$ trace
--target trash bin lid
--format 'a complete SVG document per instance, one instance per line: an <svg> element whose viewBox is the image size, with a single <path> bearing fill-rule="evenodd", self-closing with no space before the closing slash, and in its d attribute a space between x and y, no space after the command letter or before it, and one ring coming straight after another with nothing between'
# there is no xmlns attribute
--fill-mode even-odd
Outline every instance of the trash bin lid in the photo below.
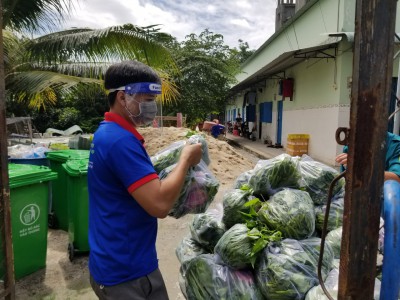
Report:
<svg viewBox="0 0 400 300"><path fill-rule="evenodd" d="M46 181L53 180L57 178L57 172L52 172L50 168L45 166L32 165L28 164L18 164L8 163L9 175L9 184L11 189L17 187L36 183L40 183Z"/></svg>
<svg viewBox="0 0 400 300"><path fill-rule="evenodd" d="M70 176L79 176L86 175L88 167L89 159L70 159L72 160L68 160L66 163L62 164L63 167Z"/></svg>
<svg viewBox="0 0 400 300"><path fill-rule="evenodd" d="M62 150L50 151L46 153L47 158L54 161L66 162L67 160L74 159L82 159L89 158L89 156L90 150L83 150L65 149L67 150Z"/></svg>

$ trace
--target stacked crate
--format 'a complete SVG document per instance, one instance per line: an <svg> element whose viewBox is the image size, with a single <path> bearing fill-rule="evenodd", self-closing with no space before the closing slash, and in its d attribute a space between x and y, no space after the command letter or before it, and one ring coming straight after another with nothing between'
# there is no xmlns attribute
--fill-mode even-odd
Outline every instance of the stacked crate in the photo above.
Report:
<svg viewBox="0 0 400 300"><path fill-rule="evenodd" d="M308 134L288 134L287 142L286 153L292 156L301 156L304 154L308 154L308 150L309 136Z"/></svg>

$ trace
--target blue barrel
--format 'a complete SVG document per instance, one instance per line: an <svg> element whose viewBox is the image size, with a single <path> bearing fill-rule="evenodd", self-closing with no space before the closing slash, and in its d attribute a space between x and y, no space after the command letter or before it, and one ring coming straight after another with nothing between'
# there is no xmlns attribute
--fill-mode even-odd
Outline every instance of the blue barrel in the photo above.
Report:
<svg viewBox="0 0 400 300"><path fill-rule="evenodd" d="M383 217L385 222L384 227L385 234L384 239L384 256L382 274L382 283L381 287L380 300L397 300L400 292L400 229L400 185L397 181L389 180L384 183L384 200Z"/></svg>

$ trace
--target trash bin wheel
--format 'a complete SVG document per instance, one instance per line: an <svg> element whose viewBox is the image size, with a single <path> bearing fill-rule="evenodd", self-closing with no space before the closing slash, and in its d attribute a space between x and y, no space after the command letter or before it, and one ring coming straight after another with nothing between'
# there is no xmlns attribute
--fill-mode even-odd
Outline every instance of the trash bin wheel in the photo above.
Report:
<svg viewBox="0 0 400 300"><path fill-rule="evenodd" d="M72 262L74 258L75 254L75 250L73 244L74 243L69 243L68 246L68 256L70 261Z"/></svg>
<svg viewBox="0 0 400 300"><path fill-rule="evenodd" d="M48 227L52 229L56 229L58 228L58 224L57 219L54 213L53 212L48 214Z"/></svg>

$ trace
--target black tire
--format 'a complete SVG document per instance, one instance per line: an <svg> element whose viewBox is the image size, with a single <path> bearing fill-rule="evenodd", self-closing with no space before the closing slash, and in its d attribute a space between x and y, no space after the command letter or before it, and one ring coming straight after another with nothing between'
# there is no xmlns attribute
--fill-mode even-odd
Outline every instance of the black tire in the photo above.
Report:
<svg viewBox="0 0 400 300"><path fill-rule="evenodd" d="M75 250L73 245L74 244L70 243L68 245L68 256L70 261L72 262L74 258L75 254Z"/></svg>
<svg viewBox="0 0 400 300"><path fill-rule="evenodd" d="M48 216L48 227L52 229L56 229L58 228L58 224L57 219L54 213L49 213Z"/></svg>

